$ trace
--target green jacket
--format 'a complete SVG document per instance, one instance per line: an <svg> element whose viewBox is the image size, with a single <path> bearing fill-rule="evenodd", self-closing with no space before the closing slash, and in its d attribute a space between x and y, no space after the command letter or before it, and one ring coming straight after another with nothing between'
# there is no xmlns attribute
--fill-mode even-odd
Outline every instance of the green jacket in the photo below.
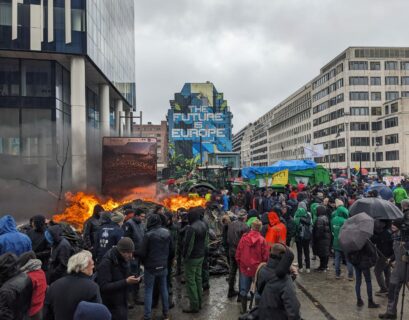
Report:
<svg viewBox="0 0 409 320"><path fill-rule="evenodd" d="M401 187L397 187L393 192L393 196L395 201L395 203L400 204L402 200L407 199L408 199L408 197L407 193L405 189Z"/></svg>
<svg viewBox="0 0 409 320"><path fill-rule="evenodd" d="M345 218L348 218L349 216L349 210L344 206L340 206L336 208L337 209L333 211L331 215L331 221L335 216L340 215L345 216Z"/></svg>
<svg viewBox="0 0 409 320"><path fill-rule="evenodd" d="M313 225L314 225L317 219L317 209L320 204L321 203L317 203L315 202L311 204L310 208L312 217L312 221Z"/></svg>
<svg viewBox="0 0 409 320"><path fill-rule="evenodd" d="M339 243L339 236L340 230L348 217L348 211L345 207L341 206L337 208L337 210L333 212L333 217L331 220L331 228L333 239L333 249L336 250L341 251L341 249ZM345 210L340 210L338 211L339 208L343 208Z"/></svg>
<svg viewBox="0 0 409 320"><path fill-rule="evenodd" d="M300 224L300 219L303 217L307 217L308 215L308 211L303 208L298 208L295 213L294 218L294 222L297 228L297 230Z"/></svg>

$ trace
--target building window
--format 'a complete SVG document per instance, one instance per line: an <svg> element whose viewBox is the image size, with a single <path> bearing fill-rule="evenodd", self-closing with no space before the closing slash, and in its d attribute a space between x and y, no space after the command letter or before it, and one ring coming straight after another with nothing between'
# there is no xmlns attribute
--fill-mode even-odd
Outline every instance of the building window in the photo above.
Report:
<svg viewBox="0 0 409 320"><path fill-rule="evenodd" d="M373 122L372 121L371 126L372 131L377 131L382 130L382 121L375 121L377 122Z"/></svg>
<svg viewBox="0 0 409 320"><path fill-rule="evenodd" d="M375 157L375 153L372 153L372 160L375 161L383 161L383 152L377 152L376 155L376 160Z"/></svg>
<svg viewBox="0 0 409 320"><path fill-rule="evenodd" d="M388 91L384 94L386 94L386 101L395 100L399 98L399 92L395 91Z"/></svg>
<svg viewBox="0 0 409 320"><path fill-rule="evenodd" d="M380 107L372 107L371 110L371 115L376 116L381 116L382 114L382 108Z"/></svg>
<svg viewBox="0 0 409 320"><path fill-rule="evenodd" d="M352 137L351 140L351 146L368 146L370 145L370 141L369 137Z"/></svg>
<svg viewBox="0 0 409 320"><path fill-rule="evenodd" d="M399 160L399 151L397 150L393 151L386 151L385 153L387 162L388 161Z"/></svg>
<svg viewBox="0 0 409 320"><path fill-rule="evenodd" d="M369 123L367 122L351 122L350 126L350 130L353 131L369 131Z"/></svg>
<svg viewBox="0 0 409 320"><path fill-rule="evenodd" d="M353 152L355 153L351 153L351 160L356 162L363 161L370 161L370 153L368 152Z"/></svg>
<svg viewBox="0 0 409 320"><path fill-rule="evenodd" d="M29 60L22 60L22 85L21 92L22 96L39 97L47 97L51 96L52 92L51 83L51 61Z"/></svg>
<svg viewBox="0 0 409 320"><path fill-rule="evenodd" d="M409 91L402 91L401 93L401 97L409 97Z"/></svg>
<svg viewBox="0 0 409 320"><path fill-rule="evenodd" d="M389 113L389 105L385 105L385 115L388 115Z"/></svg>
<svg viewBox="0 0 409 320"><path fill-rule="evenodd" d="M379 70L381 69L381 65L380 62L370 62L370 70Z"/></svg>
<svg viewBox="0 0 409 320"><path fill-rule="evenodd" d="M349 85L368 85L368 77L349 77Z"/></svg>
<svg viewBox="0 0 409 320"><path fill-rule="evenodd" d="M386 77L385 78L385 85L398 85L399 83L399 78L396 76L388 76Z"/></svg>
<svg viewBox="0 0 409 320"><path fill-rule="evenodd" d="M381 92L371 92L371 100L374 101L380 101L382 99Z"/></svg>
<svg viewBox="0 0 409 320"><path fill-rule="evenodd" d="M391 113L395 113L398 112L398 104L397 102L392 104L391 105Z"/></svg>
<svg viewBox="0 0 409 320"><path fill-rule="evenodd" d="M368 92L350 92L350 99L351 101L362 100L369 100L369 96Z"/></svg>
<svg viewBox="0 0 409 320"><path fill-rule="evenodd" d="M0 59L0 96L18 96L20 89L20 78L19 63L18 59ZM0 14L0 20L1 18L1 12Z"/></svg>
<svg viewBox="0 0 409 320"><path fill-rule="evenodd" d="M392 117L394 118L386 119L385 122L385 129L398 126L398 117Z"/></svg>
<svg viewBox="0 0 409 320"><path fill-rule="evenodd" d="M375 86L376 85L381 85L381 77L371 77L370 80L370 84Z"/></svg>
<svg viewBox="0 0 409 320"><path fill-rule="evenodd" d="M369 108L367 107L351 107L350 110L350 114L353 115L360 116L369 115Z"/></svg>
<svg viewBox="0 0 409 320"><path fill-rule="evenodd" d="M401 77L401 84L404 85L409 85L409 77L405 76L403 77Z"/></svg>
<svg viewBox="0 0 409 320"><path fill-rule="evenodd" d="M381 146L383 145L383 138L382 136L380 137L372 137L372 146ZM375 144L376 142L376 145Z"/></svg>
<svg viewBox="0 0 409 320"><path fill-rule="evenodd" d="M397 134L392 134L390 135L385 135L385 145L394 144L399 143L399 135Z"/></svg>
<svg viewBox="0 0 409 320"><path fill-rule="evenodd" d="M349 70L368 70L368 62L366 61L350 61L349 64Z"/></svg>
<svg viewBox="0 0 409 320"><path fill-rule="evenodd" d="M409 61L402 61L401 64L401 70L409 70Z"/></svg>
<svg viewBox="0 0 409 320"><path fill-rule="evenodd" d="M396 61L385 61L385 70L398 70L398 62Z"/></svg>

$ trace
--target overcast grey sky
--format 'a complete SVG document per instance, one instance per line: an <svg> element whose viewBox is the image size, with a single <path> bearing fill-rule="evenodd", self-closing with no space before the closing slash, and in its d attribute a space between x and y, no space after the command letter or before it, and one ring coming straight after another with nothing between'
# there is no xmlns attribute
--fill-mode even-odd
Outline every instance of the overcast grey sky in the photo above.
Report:
<svg viewBox="0 0 409 320"><path fill-rule="evenodd" d="M169 103L175 92L179 92L185 82L199 82L212 81L219 92L223 92L233 114L234 133L248 123L254 121L319 73L319 68L349 46L409 46L408 25L409 0L170 0L136 0L136 74L137 108L144 112L144 123L151 121L157 123L165 118Z"/></svg>

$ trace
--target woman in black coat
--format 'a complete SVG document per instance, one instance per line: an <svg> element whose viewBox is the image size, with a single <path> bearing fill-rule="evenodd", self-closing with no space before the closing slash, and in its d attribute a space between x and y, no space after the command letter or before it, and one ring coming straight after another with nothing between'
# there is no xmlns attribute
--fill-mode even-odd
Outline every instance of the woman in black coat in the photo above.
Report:
<svg viewBox="0 0 409 320"><path fill-rule="evenodd" d="M331 235L330 224L327 215L327 209L321 205L317 207L317 219L315 222L313 229L313 250L320 259L320 265L317 270L325 272L327 270L329 257L330 253Z"/></svg>

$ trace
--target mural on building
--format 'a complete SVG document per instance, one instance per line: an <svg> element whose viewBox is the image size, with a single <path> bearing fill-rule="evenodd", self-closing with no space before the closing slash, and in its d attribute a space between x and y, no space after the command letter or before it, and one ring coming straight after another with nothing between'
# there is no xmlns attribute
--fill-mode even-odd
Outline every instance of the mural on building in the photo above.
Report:
<svg viewBox="0 0 409 320"><path fill-rule="evenodd" d="M231 123L232 115L222 93L218 92L212 83L208 82L206 83L186 83L181 92L175 94L175 99L170 101L172 107L168 110L169 140L175 147L175 151L189 158L195 157L200 154L222 152L228 152L232 150L232 125Z"/></svg>

